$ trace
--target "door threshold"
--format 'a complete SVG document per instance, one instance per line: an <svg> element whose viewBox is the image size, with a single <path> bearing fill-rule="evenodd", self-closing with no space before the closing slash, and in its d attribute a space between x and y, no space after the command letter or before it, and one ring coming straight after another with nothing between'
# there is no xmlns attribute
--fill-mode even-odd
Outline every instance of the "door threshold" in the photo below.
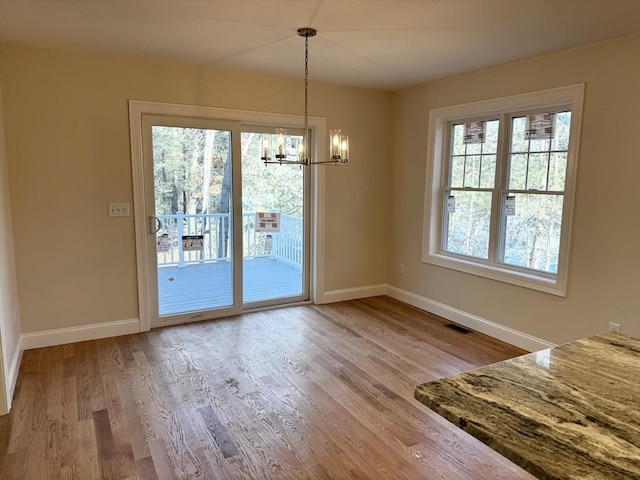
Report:
<svg viewBox="0 0 640 480"><path fill-rule="evenodd" d="M301 301L283 304L270 305L266 306L262 306L243 308L242 313L252 313L256 312L272 310L281 308L290 307L301 306L313 304L313 303L311 300Z"/></svg>

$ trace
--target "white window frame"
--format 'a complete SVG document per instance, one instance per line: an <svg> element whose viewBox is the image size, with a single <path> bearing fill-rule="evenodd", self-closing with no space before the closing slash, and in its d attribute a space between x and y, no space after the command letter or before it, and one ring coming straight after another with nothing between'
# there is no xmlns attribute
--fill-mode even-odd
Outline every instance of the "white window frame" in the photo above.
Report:
<svg viewBox="0 0 640 480"><path fill-rule="evenodd" d="M559 296L566 297L573 210L581 130L584 89L584 83L559 88L434 109L429 111L428 138L428 150L425 191L422 255L423 262ZM551 274L471 257L462 256L443 251L442 246L444 203L443 187L447 164L450 124L474 117L485 117L510 114L514 112L558 107L563 105L571 108L571 121L562 216L562 223L557 274ZM503 158L498 158L496 168L500 170L500 164L507 168L506 152L502 151ZM492 228L499 223L498 213L494 210L492 214ZM505 129L502 121L500 127L502 133Z"/></svg>

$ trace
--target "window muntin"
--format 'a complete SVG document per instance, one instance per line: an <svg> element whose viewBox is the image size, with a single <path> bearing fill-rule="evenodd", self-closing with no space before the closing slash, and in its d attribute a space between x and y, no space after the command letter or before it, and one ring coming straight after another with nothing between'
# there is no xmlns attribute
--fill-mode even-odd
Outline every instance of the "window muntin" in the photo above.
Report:
<svg viewBox="0 0 640 480"><path fill-rule="evenodd" d="M431 110L429 116L429 156L422 261L429 263L562 296L566 290L569 248L584 86L577 85ZM552 139L532 138L523 131L527 115L544 114L555 113L555 133ZM464 145L464 123L486 121L485 143ZM516 210L507 216L506 207L508 197L515 197ZM455 212L449 211L449 199L455 197ZM498 138L492 143L491 129ZM478 133L473 125L469 133Z"/></svg>

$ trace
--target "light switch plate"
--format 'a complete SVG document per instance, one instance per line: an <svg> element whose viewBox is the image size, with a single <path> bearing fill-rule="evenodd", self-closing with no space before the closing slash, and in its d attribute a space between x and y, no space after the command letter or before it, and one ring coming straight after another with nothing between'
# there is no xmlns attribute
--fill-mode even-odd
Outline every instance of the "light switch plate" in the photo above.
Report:
<svg viewBox="0 0 640 480"><path fill-rule="evenodd" d="M130 217L130 212L129 203L108 203L108 213L109 217Z"/></svg>

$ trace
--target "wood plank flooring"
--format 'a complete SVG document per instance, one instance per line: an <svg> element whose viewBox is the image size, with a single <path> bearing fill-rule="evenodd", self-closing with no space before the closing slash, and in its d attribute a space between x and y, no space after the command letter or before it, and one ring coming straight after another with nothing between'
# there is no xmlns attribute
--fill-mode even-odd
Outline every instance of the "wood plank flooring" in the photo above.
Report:
<svg viewBox="0 0 640 480"><path fill-rule="evenodd" d="M518 355L525 352L478 333L460 333L445 326L447 322L384 296L319 306L301 306L248 314L232 318L157 329L146 333L25 351L11 413L0 418L0 479L224 479L444 479L503 480L532 479L530 475L413 399L415 385Z"/></svg>

